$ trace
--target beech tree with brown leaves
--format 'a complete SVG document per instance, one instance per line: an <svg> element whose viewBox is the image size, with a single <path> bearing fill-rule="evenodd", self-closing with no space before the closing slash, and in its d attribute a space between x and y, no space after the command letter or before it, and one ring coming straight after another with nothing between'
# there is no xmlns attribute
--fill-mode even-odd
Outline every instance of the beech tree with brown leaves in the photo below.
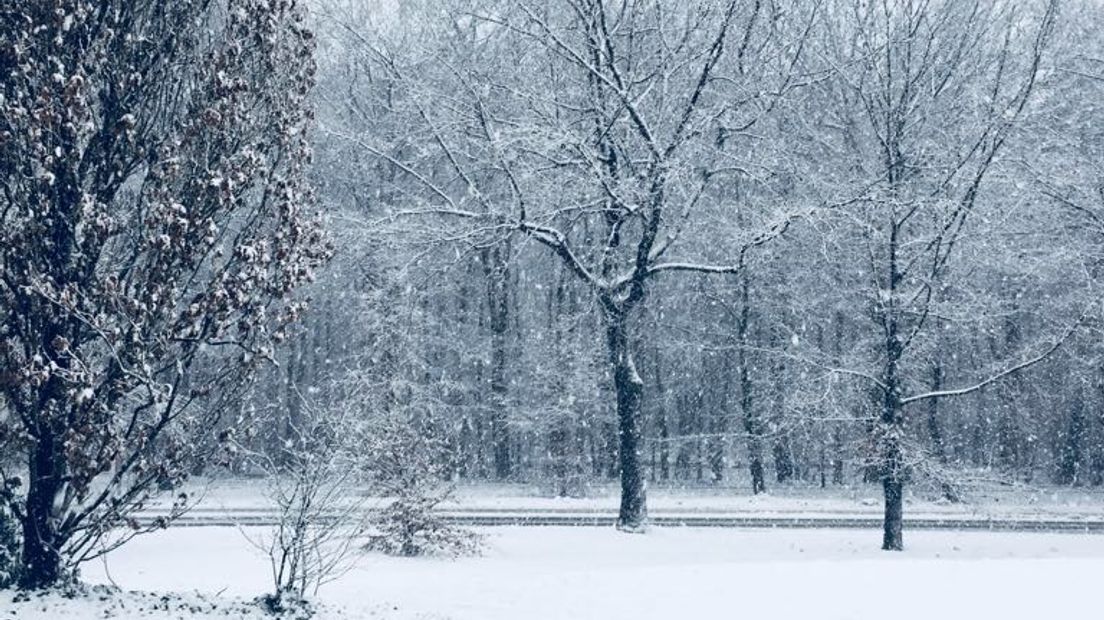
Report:
<svg viewBox="0 0 1104 620"><path fill-rule="evenodd" d="M267 358L304 306L292 294L328 255L305 172L310 159L308 95L314 80L313 39L294 0L51 0L0 5L0 255L0 412L0 433L6 453L18 452L22 463L2 476L21 487L10 503L23 532L19 584L25 588L46 588L65 578L76 565L108 551L144 529L130 517L157 488L172 487L211 457L236 429L225 421L253 368ZM184 510L189 499L181 495L173 507Z"/></svg>

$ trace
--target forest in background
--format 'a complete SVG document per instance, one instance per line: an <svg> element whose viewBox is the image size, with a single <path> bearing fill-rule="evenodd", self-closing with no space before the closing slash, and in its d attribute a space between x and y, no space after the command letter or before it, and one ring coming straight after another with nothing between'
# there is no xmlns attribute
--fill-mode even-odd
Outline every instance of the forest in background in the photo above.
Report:
<svg viewBox="0 0 1104 620"><path fill-rule="evenodd" d="M1045 3L938 2L856 3L739 3L727 45L683 153L671 165L677 178L662 224L685 271L656 274L627 334L642 387L642 458L651 482L721 484L755 492L794 480L827 485L879 480L871 433L882 411L888 319L898 322L905 348L896 362L902 392L920 395L975 386L1047 353L1046 359L971 392L907 404L900 423L913 476L955 499L973 480L1097 486L1104 483L1104 375L1099 344L1099 273L1104 211L1100 157L1101 37L1096 3L1066 3L1054 18ZM583 41L586 28L565 10L471 2L405 3L378 12L358 3L324 3L316 16L322 37L315 180L326 203L337 256L310 291L311 311L260 390L259 406L274 420L295 420L306 401L341 406L351 395L392 415L415 417L441 433L451 474L459 479L539 482L555 494L585 493L587 482L616 479L619 429L601 299L545 239L510 222L511 211L528 202L532 222L563 233L582 263L613 271L633 262L644 217L615 205L648 194L647 149L615 92L588 110L596 80L551 41L555 27ZM610 26L649 122L673 132L700 65L661 67L682 74L659 77L649 44L629 41L634 27L649 33L656 16L644 8ZM724 3L705 3L699 21L675 8L666 37L683 42L688 64L708 52ZM497 11L536 29L540 10L561 19L544 35L476 20ZM886 40L902 47L885 59L862 56ZM1032 66L1041 29L1051 29L1037 67ZM609 132L580 149L604 121Z"/></svg>

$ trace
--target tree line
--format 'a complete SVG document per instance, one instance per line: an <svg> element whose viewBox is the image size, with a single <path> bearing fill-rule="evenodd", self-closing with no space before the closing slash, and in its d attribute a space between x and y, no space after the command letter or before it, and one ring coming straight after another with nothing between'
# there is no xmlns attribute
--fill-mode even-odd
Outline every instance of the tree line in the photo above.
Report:
<svg viewBox="0 0 1104 620"><path fill-rule="evenodd" d="M796 478L822 483L879 482L886 500L885 549L900 549L904 486L909 480L957 502L980 480L1099 484L1100 416L1085 415L1101 386L1094 354L1094 198L1088 130L1097 80L1092 4L977 2L565 2L545 6L521 2L402 3L385 11L341 2L326 4L327 52L317 178L340 211L353 271L375 263L358 294L376 317L390 313L396 300L370 291L405 289L405 336L393 358L348 352L359 374L382 376L391 397L438 418L459 478L536 481L563 495L605 478L621 482L620 528L634 531L646 522L646 481L728 482L757 493ZM313 377L330 376L329 349L323 349Z"/></svg>

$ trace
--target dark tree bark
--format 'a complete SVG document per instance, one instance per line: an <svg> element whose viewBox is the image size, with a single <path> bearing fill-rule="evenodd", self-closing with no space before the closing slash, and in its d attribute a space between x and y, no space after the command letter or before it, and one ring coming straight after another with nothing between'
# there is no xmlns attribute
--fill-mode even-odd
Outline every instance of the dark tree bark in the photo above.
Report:
<svg viewBox="0 0 1104 620"><path fill-rule="evenodd" d="M740 285L740 307L737 322L737 360L740 390L740 406L747 435L748 462L753 494L758 494L766 491L763 461L763 449L765 426L759 412L754 406L748 347L751 316L749 299L750 277L745 266L741 264L743 270Z"/></svg>
<svg viewBox="0 0 1104 620"><path fill-rule="evenodd" d="M796 471L790 440L789 431L785 429L786 419L785 409L786 405L785 378L786 367L780 359L773 366L775 412L774 417L775 436L772 446L772 455L774 463L775 475L777 483L786 483L795 477Z"/></svg>
<svg viewBox="0 0 1104 620"><path fill-rule="evenodd" d="M509 478L511 474L510 436L507 417L508 381L507 375L508 353L508 336L510 313L510 271L508 266L510 247L508 242L482 251L482 261L486 279L489 320L491 335L491 357L490 380L491 403L490 426L495 479L502 480Z"/></svg>
<svg viewBox="0 0 1104 620"><path fill-rule="evenodd" d="M554 496L559 497L565 497L569 496L568 481L567 454L568 435L569 431L567 426L563 421L557 420L548 435L548 450L551 461L551 474L554 485Z"/></svg>
<svg viewBox="0 0 1104 620"><path fill-rule="evenodd" d="M903 482L898 478L886 476L883 480L883 490L885 498L883 541L882 550L903 550Z"/></svg>
<svg viewBox="0 0 1104 620"><path fill-rule="evenodd" d="M1065 430L1061 435L1061 444L1059 448L1059 464L1057 481L1061 484L1078 485L1081 481L1084 464L1084 452L1083 448L1086 434L1086 425L1083 394L1082 390L1078 389L1068 411L1067 424Z"/></svg>
<svg viewBox="0 0 1104 620"><path fill-rule="evenodd" d="M642 463L643 438L641 409L643 384L634 363L624 313L607 311L605 318L607 322L607 342L613 374L616 396L618 427L618 458L620 470L621 496L617 527L626 531L638 531L646 525L646 481Z"/></svg>
<svg viewBox="0 0 1104 620"><path fill-rule="evenodd" d="M777 483L784 483L793 479L796 474L796 469L791 448L788 437L783 436L774 442L772 449L776 478Z"/></svg>
<svg viewBox="0 0 1104 620"><path fill-rule="evenodd" d="M887 392L881 421L883 426L881 465L882 469L881 476L884 495L884 523L883 550L903 550L903 506L904 464L899 435L901 431L900 405L895 394Z"/></svg>
<svg viewBox="0 0 1104 620"><path fill-rule="evenodd" d="M929 399L927 415L927 428L932 448L933 455L944 465L947 461L946 447L943 428L939 415L939 399ZM937 357L932 364L930 386L932 392L942 390L944 373L941 361Z"/></svg>
<svg viewBox="0 0 1104 620"><path fill-rule="evenodd" d="M655 361L655 384L657 412L657 427L659 439L658 444L658 478L666 483L670 477L670 432L667 408L667 400L662 375L661 358L657 350Z"/></svg>
<svg viewBox="0 0 1104 620"><path fill-rule="evenodd" d="M56 437L48 431L41 431L29 460L30 483L25 503L26 515L22 522L23 545L19 587L26 589L40 589L57 583L62 576L62 557L59 551L62 541L58 531L58 516L55 511L54 504L61 490L64 465L59 457Z"/></svg>
<svg viewBox="0 0 1104 620"><path fill-rule="evenodd" d="M896 300L901 278L898 266L899 223L894 218L889 227L887 294L881 310L884 332L884 365L881 379L883 395L882 409L878 429L878 449L880 453L880 474L883 487L885 510L884 521L883 550L903 550L903 504L904 462L901 443L903 431L903 417L900 388L899 364L903 351ZM894 169L891 167L891 184L895 182Z"/></svg>

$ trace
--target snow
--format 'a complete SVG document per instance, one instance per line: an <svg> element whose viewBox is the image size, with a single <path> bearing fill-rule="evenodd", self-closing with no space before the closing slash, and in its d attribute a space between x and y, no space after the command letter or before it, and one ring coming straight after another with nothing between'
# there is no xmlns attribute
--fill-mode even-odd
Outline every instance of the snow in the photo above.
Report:
<svg viewBox="0 0 1104 620"><path fill-rule="evenodd" d="M352 571L321 589L319 620L355 618L485 620L713 618L724 614L826 620L884 620L884 609L893 608L895 620L974 617L1010 620L1082 616L1096 605L1094 577L1104 571L1104 535L927 531L907 530L905 553L880 552L878 530L653 528L645 535L628 535L603 527L503 527L480 529L488 544L482 557L404 559L372 554L361 557ZM139 591L73 600L56 597L17 604L0 592L0 619L113 618L124 620L154 618L263 618L251 600L270 590L268 562L236 527L175 528L140 538L84 569L84 580ZM792 488L774 495L746 496L724 490L657 488L649 495L652 514L753 514L761 516L877 515L882 506L867 486L847 491ZM987 495L974 504L952 505L910 497L908 515L1008 515L1100 518L1104 511L1104 496L1088 490L1022 490ZM615 489L594 488L589 498L542 498L539 489L518 485L461 485L448 511L495 512L535 510L582 514L611 511L616 505ZM203 498L197 513L242 515L265 510L261 484L247 480L223 480L211 485L200 481L191 489Z"/></svg>
<svg viewBox="0 0 1104 620"><path fill-rule="evenodd" d="M833 486L823 490L815 487L790 486L760 495L748 495L745 489L728 487L702 488L650 487L648 498L649 513L655 515L737 515L801 517L859 516L880 518L883 508L880 489L867 485L851 488ZM1104 514L1104 490L1092 488L1042 488L988 489L971 497L969 502L956 504L932 500L910 488L906 490L906 518L931 517L1012 517L1027 518L1100 519ZM549 497L536 486L519 484L464 484L457 488L452 500L442 505L442 510L459 513L482 513L540 511L580 514L615 514L618 504L618 489L614 486L590 488L587 498ZM263 481L248 479L198 479L184 489L191 497L201 498L195 515L262 512L267 509ZM171 494L151 502L149 513L157 513L171 506ZM366 502L369 507L380 507L386 502L381 499Z"/></svg>
<svg viewBox="0 0 1104 620"><path fill-rule="evenodd" d="M99 587L88 590L82 597L57 592L31 593L13 600L16 595L11 592L0 592L0 618L15 617L21 620L51 620L60 619L87 620L93 618L113 618L122 620L159 619L201 620L205 618L233 618L237 620L262 620L269 617L258 606L246 601L229 601L215 596L199 594L168 594L120 591L114 588Z"/></svg>
<svg viewBox="0 0 1104 620"><path fill-rule="evenodd" d="M1095 606L1098 577L1104 569L1104 536L1083 535L965 532L907 532L905 553L878 551L879 532L866 530L754 530L655 528L645 535L627 535L608 528L487 528L488 549L482 557L454 559L407 559L368 554L351 572L321 590L319 600L328 607L318 618L348 618L488 620L600 619L664 620L728 616L838 620L884 619L885 609L893 609L894 620L977 617L1010 620L1083 616ZM174 529L138 539L110 555L106 565L94 564L85 568L85 579L102 584L110 577L122 587L158 592L196 590L221 601L247 600L265 591L268 566L235 528ZM34 615L34 608L14 609L19 619L44 620L54 615ZM122 614L121 619L153 617ZM0 598L0 618L7 602Z"/></svg>
<svg viewBox="0 0 1104 620"><path fill-rule="evenodd" d="M842 619L882 618L886 605L902 609L898 618L982 617L1025 618L1061 617L1059 609L1084 610L1091 601L1085 590L1101 567L1104 539L1092 539L1095 556L1087 559L1072 538L975 535L916 535L911 537L913 550L903 556L876 551L876 532L656 530L645 536L620 535L600 529L540 532L514 529L500 534L495 550L485 559L462 560L450 569L438 563L396 563L377 559L373 587L405 609L427 613L446 610L456 619L561 618L633 618L638 619L709 618L732 614L747 617ZM1041 592L1063 599L1062 605L1040 604ZM940 597L927 597L926 592L940 592ZM432 584L431 597L426 595L426 584ZM1020 550L1009 554L1004 547Z"/></svg>

